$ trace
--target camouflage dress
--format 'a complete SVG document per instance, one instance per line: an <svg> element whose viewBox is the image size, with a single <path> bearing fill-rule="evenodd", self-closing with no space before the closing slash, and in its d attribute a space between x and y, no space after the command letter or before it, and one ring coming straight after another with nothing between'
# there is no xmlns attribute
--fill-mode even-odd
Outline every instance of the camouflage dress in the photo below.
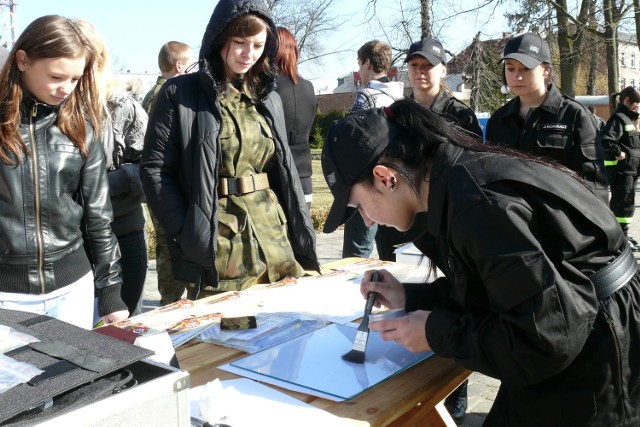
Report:
<svg viewBox="0 0 640 427"><path fill-rule="evenodd" d="M218 202L218 234L216 264L219 274L219 286L216 290L240 290L258 283L267 283L276 281L286 276L299 277L305 272L296 260L287 235L287 220L275 194L270 188L246 194L221 197ZM222 119L222 128L220 136L220 158L219 177L239 177L266 172L274 160L275 150L272 131L264 117L260 115L245 92L240 92L230 84L226 95L220 99Z"/></svg>

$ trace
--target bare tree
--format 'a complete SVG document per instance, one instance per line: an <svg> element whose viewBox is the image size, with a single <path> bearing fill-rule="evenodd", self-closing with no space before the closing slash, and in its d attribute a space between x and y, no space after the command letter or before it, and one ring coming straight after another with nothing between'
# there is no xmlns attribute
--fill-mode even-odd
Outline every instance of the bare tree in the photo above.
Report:
<svg viewBox="0 0 640 427"><path fill-rule="evenodd" d="M431 30L430 7L430 0L420 0L421 24L421 37L422 39L431 37Z"/></svg>
<svg viewBox="0 0 640 427"><path fill-rule="evenodd" d="M504 98L499 89L502 84L502 68L499 64L500 55L495 49L487 48L485 46L496 46L492 43L488 44L483 43L480 39L481 32L478 32L474 38L472 43L471 54L471 77L470 81L471 85L470 107L475 111L496 111L504 102Z"/></svg>
<svg viewBox="0 0 640 427"><path fill-rule="evenodd" d="M587 39L585 48L589 51L593 53L590 57L589 62L589 66L586 89L586 95L596 95L596 81L598 73L599 56L597 53L601 45L601 39L594 34L590 33ZM596 16L596 6L597 8L596 0L589 0L589 13L588 24L589 28L598 28L598 19Z"/></svg>
<svg viewBox="0 0 640 427"><path fill-rule="evenodd" d="M300 50L299 64L309 61L320 63L322 58L342 52L327 52L321 41L328 38L342 27L348 18L339 18L332 10L338 0L268 0L276 25L286 27L294 35Z"/></svg>
<svg viewBox="0 0 640 427"><path fill-rule="evenodd" d="M603 0L604 22L605 20L604 34L606 46L607 57L610 61L607 61L608 81L608 85L609 93L614 93L618 91L619 69L618 60L618 41L617 36L621 13L621 9L616 7L615 0ZM616 106L610 100L610 111L612 114Z"/></svg>

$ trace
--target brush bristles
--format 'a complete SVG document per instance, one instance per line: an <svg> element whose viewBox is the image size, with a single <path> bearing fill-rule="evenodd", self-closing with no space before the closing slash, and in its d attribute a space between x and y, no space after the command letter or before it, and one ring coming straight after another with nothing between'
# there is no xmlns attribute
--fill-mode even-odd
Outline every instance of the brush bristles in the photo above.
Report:
<svg viewBox="0 0 640 427"><path fill-rule="evenodd" d="M342 354L342 359L346 361L349 361L355 363L364 363L365 359L365 354L363 351L351 350L349 352L343 355Z"/></svg>

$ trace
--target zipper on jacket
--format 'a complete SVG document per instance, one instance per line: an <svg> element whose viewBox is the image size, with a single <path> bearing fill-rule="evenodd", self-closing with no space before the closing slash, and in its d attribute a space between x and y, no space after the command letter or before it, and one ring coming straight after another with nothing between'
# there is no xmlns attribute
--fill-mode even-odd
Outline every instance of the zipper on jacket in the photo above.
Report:
<svg viewBox="0 0 640 427"><path fill-rule="evenodd" d="M617 358L618 368L618 379L620 387L620 393L622 394L622 398L623 402L626 402L625 389L623 381L622 368L622 361L620 345L615 329L615 321L609 316L607 312L603 308L603 314L609 327L613 337L615 345ZM624 403L622 406L623 411L627 412Z"/></svg>
<svg viewBox="0 0 640 427"><path fill-rule="evenodd" d="M35 235L36 239L37 259L37 265L38 277L40 284L41 293L44 294L45 292L44 271L43 266L44 262L43 258L43 242L41 226L40 205L40 190L38 176L38 158L34 119L37 114L37 103L34 103L31 114L29 127L32 144L32 149L34 188L34 196L35 218L36 230Z"/></svg>

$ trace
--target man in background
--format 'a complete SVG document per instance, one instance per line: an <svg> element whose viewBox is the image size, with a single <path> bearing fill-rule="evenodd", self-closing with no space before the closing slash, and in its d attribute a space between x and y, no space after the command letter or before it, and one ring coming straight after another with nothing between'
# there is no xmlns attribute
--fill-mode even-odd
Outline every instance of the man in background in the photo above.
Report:
<svg viewBox="0 0 640 427"><path fill-rule="evenodd" d="M385 43L374 39L364 44L357 52L360 78L362 85L358 90L351 112L365 109L388 106L395 101L404 97L404 83L390 80L387 75L391 66L392 54L391 47ZM361 257L366 258L370 256L373 249L377 227L377 223L368 228L360 214L356 214L344 225L343 257Z"/></svg>
<svg viewBox="0 0 640 427"><path fill-rule="evenodd" d="M185 73L192 63L192 51L191 47L184 43L176 41L169 41L162 46L158 55L158 64L161 73L152 89L147 93L142 102L143 107L149 114L154 100L159 91L162 86L168 79Z"/></svg>

